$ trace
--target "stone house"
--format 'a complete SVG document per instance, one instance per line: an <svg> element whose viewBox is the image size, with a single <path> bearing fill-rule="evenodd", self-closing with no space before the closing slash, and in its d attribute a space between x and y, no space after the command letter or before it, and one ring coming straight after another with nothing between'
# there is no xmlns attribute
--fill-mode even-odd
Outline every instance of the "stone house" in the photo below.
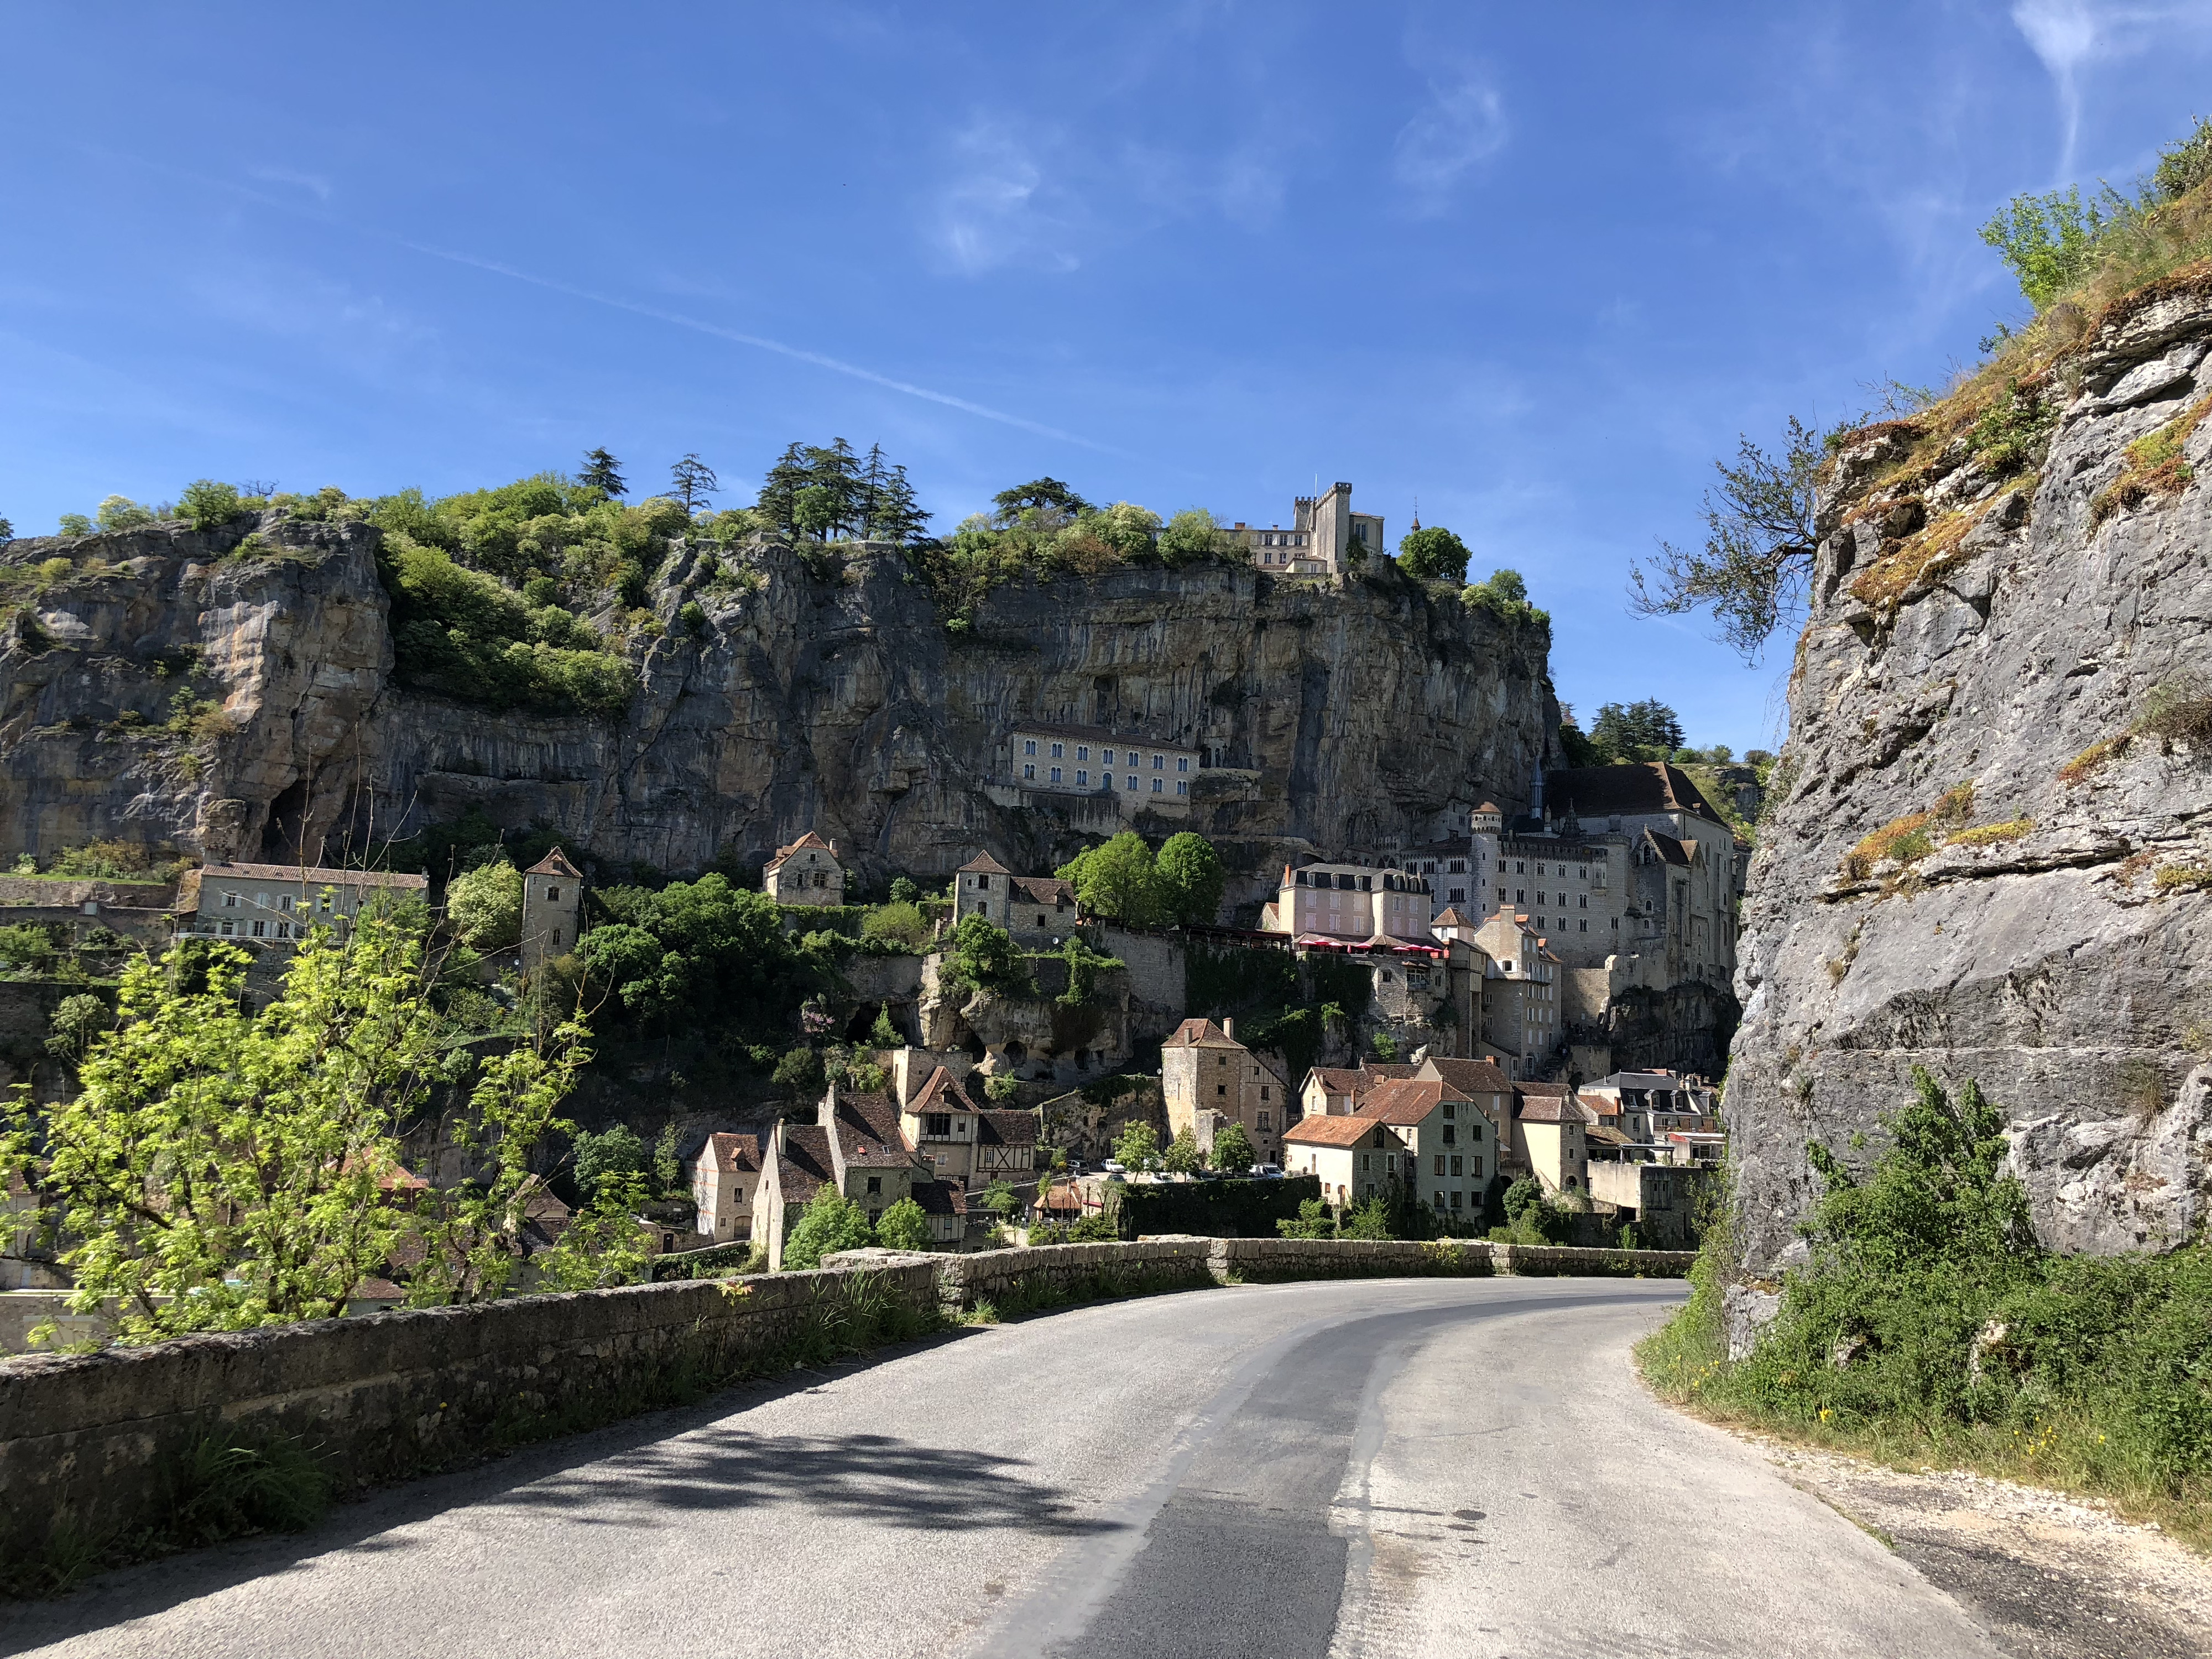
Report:
<svg viewBox="0 0 2212 1659"><path fill-rule="evenodd" d="M1487 1182L1498 1167L1498 1134L1480 1106L1440 1078L1417 1078L1382 1082L1370 1095L1355 1116L1389 1126L1402 1148L1402 1182L1410 1199L1430 1205L1440 1220L1465 1224L1481 1214Z"/></svg>
<svg viewBox="0 0 2212 1659"><path fill-rule="evenodd" d="M1669 1155L1668 1135L1674 1133L1722 1135L1724 1128L1715 1092L1700 1080L1662 1069L1646 1072L1620 1071L1580 1089L1581 1097L1604 1118L1612 1118L1632 1156L1638 1150L1661 1156Z"/></svg>
<svg viewBox="0 0 2212 1659"><path fill-rule="evenodd" d="M318 925L329 925L342 937L362 907L380 895L402 899L425 895L428 878L416 874L278 865L239 863L210 865L185 872L179 882L176 906L177 932L270 945L291 943Z"/></svg>
<svg viewBox="0 0 2212 1659"><path fill-rule="evenodd" d="M1516 1160L1534 1176L1547 1195L1588 1190L1589 1152L1586 1130L1595 1120L1595 1114L1583 1105L1566 1085L1524 1082L1516 1083L1512 1149Z"/></svg>
<svg viewBox="0 0 2212 1659"><path fill-rule="evenodd" d="M1492 916L1476 933L1476 945L1486 956L1483 1034L1486 1044L1514 1078L1532 1077L1558 1048L1561 1040L1560 964L1524 917L1504 911Z"/></svg>
<svg viewBox="0 0 2212 1659"><path fill-rule="evenodd" d="M1511 1162L1513 1081L1495 1060L1433 1056L1426 1057L1413 1074L1419 1079L1443 1081L1473 1103L1489 1121L1501 1164Z"/></svg>
<svg viewBox="0 0 2212 1659"><path fill-rule="evenodd" d="M900 1109L900 1126L905 1139L938 1180L953 1182L970 1192L1000 1179L1021 1188L1035 1181L1038 1115L1033 1111L994 1108L978 1103L950 1071L940 1066Z"/></svg>
<svg viewBox="0 0 2212 1659"><path fill-rule="evenodd" d="M1432 943L1432 896L1425 878L1376 866L1316 863L1297 869L1285 865L1275 900L1263 908L1259 932L1361 944L1375 938L1395 942Z"/></svg>
<svg viewBox="0 0 2212 1659"><path fill-rule="evenodd" d="M692 1188L696 1206L695 1231L718 1244L752 1237L753 1201L763 1174L759 1139L752 1134L719 1133L711 1134L692 1162Z"/></svg>
<svg viewBox="0 0 2212 1659"><path fill-rule="evenodd" d="M793 843L781 848L763 869L763 887L769 896L780 906L842 906L844 902L846 874L837 858L835 846L810 830Z"/></svg>
<svg viewBox="0 0 2212 1659"><path fill-rule="evenodd" d="M781 1267L784 1239L809 1200L826 1182L866 1212L872 1224L889 1206L911 1196L925 1212L934 1247L960 1248L967 1238L967 1211L960 1182L938 1179L935 1170L904 1138L899 1106L890 1094L847 1091L834 1082L818 1104L814 1125L780 1122L764 1154L750 1237L767 1240L771 1269Z"/></svg>
<svg viewBox="0 0 2212 1659"><path fill-rule="evenodd" d="M1401 1146L1391 1127L1357 1114L1346 1115L1316 1115L1300 1120L1284 1136L1284 1163L1288 1174L1315 1176L1320 1182L1323 1200L1339 1209L1359 1204L1380 1193L1387 1194L1390 1182L1401 1177Z"/></svg>
<svg viewBox="0 0 2212 1659"><path fill-rule="evenodd" d="M1372 1088L1384 1080L1413 1076L1419 1068L1411 1064L1379 1062L1363 1060L1357 1067L1312 1066L1299 1091L1299 1115L1346 1115L1357 1111Z"/></svg>
<svg viewBox="0 0 2212 1659"><path fill-rule="evenodd" d="M1355 513L1351 509L1352 483L1336 481L1321 497L1293 497L1293 526L1272 526L1263 529L1238 521L1225 532L1245 546L1255 565L1277 574L1328 577L1341 574L1346 568L1355 543L1372 556L1387 550L1382 516Z"/></svg>
<svg viewBox="0 0 2212 1659"><path fill-rule="evenodd" d="M1279 1164L1285 1133L1297 1108L1287 1087L1272 1067L1234 1039L1234 1020L1217 1025L1206 1019L1187 1019L1162 1046L1162 1085L1171 1138L1189 1129L1201 1149L1210 1149L1218 1126L1235 1121L1244 1127L1259 1163Z"/></svg>
<svg viewBox="0 0 2212 1659"><path fill-rule="evenodd" d="M1018 877L986 852L963 865L955 874L953 924L973 913L1006 929L1019 943L1030 945L1060 943L1082 921L1073 885L1054 877Z"/></svg>
<svg viewBox="0 0 2212 1659"><path fill-rule="evenodd" d="M1123 819L1145 811L1187 817L1194 781L1206 757L1200 747L1133 731L1117 732L1109 726L1024 721L1012 726L1007 742L1006 782L1020 791L1097 796L1109 801Z"/></svg>
<svg viewBox="0 0 2212 1659"><path fill-rule="evenodd" d="M523 972L531 974L540 963L574 950L580 938L580 902L584 878L557 846L524 872L520 950Z"/></svg>

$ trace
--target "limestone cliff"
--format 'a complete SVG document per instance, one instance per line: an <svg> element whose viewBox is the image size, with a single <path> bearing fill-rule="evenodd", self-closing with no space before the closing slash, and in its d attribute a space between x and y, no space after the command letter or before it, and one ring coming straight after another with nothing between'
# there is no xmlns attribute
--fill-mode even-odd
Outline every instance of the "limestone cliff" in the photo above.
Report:
<svg viewBox="0 0 2212 1659"><path fill-rule="evenodd" d="M876 881L896 870L941 877L983 847L1020 868L1048 867L1113 825L1088 799L1013 796L1001 747L1008 724L1024 716L1129 727L1203 746L1217 763L1197 778L1188 825L1215 836L1253 880L1286 842L1335 851L1443 834L1486 795L1516 807L1556 738L1543 636L1430 595L1390 572L1334 592L1227 564L1119 571L994 589L963 628L951 628L895 549L753 547L744 585L698 586L679 547L652 596L661 624L627 636L642 687L623 720L484 711L398 684L372 526L297 522L274 513L206 534L169 525L74 540L16 540L1 556L17 604L0 657L0 854L116 836L244 857L334 856L481 807L505 826L549 826L583 856L687 872L727 856L754 861L811 827ZM704 605L703 629L678 623L685 599Z"/></svg>
<svg viewBox="0 0 2212 1659"><path fill-rule="evenodd" d="M2118 306L2035 382L1856 434L1833 460L1820 501L1811 614L1790 682L1790 730L1753 865L1738 988L1746 1012L1733 1046L1727 1097L1750 1261L1761 1266L1784 1250L1809 1197L1803 1143L1816 1137L1844 1154L1905 1098L1916 1063L1957 1084L1971 1077L2007 1115L2040 1234L2054 1247L2098 1251L2174 1245L2199 1233L2207 1216L2212 1006L2212 490L2195 480L2212 458L2212 430L2197 426L2212 388L2212 291L2203 280L2165 283Z"/></svg>

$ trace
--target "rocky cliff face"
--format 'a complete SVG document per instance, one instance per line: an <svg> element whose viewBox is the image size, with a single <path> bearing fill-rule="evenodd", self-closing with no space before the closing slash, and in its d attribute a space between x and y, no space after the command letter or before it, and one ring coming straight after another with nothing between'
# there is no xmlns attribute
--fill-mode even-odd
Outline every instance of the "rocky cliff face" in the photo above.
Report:
<svg viewBox="0 0 2212 1659"><path fill-rule="evenodd" d="M728 855L754 861L811 827L874 879L895 870L942 876L984 847L1020 868L1048 867L1113 826L1085 802L986 793L1006 777L1006 728L1024 716L1114 726L1206 746L1219 763L1198 778L1188 824L1229 843L1231 861L1257 872L1290 842L1331 851L1443 834L1485 795L1516 806L1557 731L1541 641L1389 576L1331 592L1225 566L1138 570L995 589L964 629L950 629L896 550L856 548L810 559L771 544L750 555L760 586L698 590L709 624L697 635L675 624L690 561L674 560L654 598L667 632L629 647L643 688L622 721L487 711L426 696L398 684L372 527L297 522L268 514L246 555L234 550L251 522L207 535L169 526L76 540L15 541L4 554L21 604L0 654L0 853L40 852L104 836L171 842L219 857L329 857L481 807L506 826L547 825L586 856L688 872Z"/></svg>
<svg viewBox="0 0 2212 1659"><path fill-rule="evenodd" d="M1812 610L1790 684L1791 730L1753 866L1738 989L1745 1005L1726 1091L1751 1264L1774 1261L1811 1197L1802 1144L1815 1137L1844 1153L1906 1098L1916 1065L1957 1084L1972 1078L2007 1115L2040 1234L2054 1247L2089 1252L2172 1246L2203 1229L2212 1146L2212 490L2193 479L2212 459L2212 430L2196 426L2212 390L2212 294L2185 283L2150 291L2116 310L2043 380L1966 434L1944 441L1939 416L1867 429L1838 456L1822 499Z"/></svg>

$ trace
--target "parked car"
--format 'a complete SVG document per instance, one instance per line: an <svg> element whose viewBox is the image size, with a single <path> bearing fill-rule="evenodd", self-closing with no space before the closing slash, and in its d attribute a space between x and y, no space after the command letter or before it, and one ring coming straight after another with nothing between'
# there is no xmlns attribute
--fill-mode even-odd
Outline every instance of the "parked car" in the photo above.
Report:
<svg viewBox="0 0 2212 1659"><path fill-rule="evenodd" d="M1109 1158L1103 1164L1103 1171L1108 1174L1127 1174L1126 1167L1116 1160Z"/></svg>
<svg viewBox="0 0 2212 1659"><path fill-rule="evenodd" d="M1271 1164L1262 1164L1254 1167L1250 1173L1254 1178L1283 1178L1285 1172L1279 1166Z"/></svg>

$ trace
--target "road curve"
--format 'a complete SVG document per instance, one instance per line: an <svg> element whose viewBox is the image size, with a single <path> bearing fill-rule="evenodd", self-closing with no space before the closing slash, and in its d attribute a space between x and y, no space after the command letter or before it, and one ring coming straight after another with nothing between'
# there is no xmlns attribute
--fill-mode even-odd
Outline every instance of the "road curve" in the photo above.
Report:
<svg viewBox="0 0 2212 1659"><path fill-rule="evenodd" d="M1961 1610L1877 1543L1729 1437L1653 1402L1633 1381L1627 1348L1672 1308L1679 1286L1640 1281L1504 1279L1253 1285L1106 1304L951 1337L869 1363L748 1389L343 1506L311 1535L246 1542L107 1576L61 1601L0 1608L0 1655L241 1656L529 1655L534 1659L1081 1656L1081 1659L1297 1659L1301 1656L1983 1656L1996 1651Z"/></svg>

